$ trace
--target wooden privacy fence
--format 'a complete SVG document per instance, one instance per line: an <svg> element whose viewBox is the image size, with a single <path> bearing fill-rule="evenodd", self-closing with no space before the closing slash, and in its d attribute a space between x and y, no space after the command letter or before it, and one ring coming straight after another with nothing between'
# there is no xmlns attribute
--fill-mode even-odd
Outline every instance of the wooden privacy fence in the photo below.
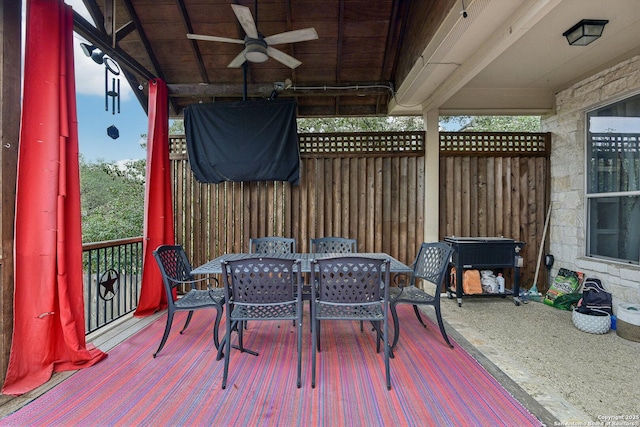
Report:
<svg viewBox="0 0 640 427"><path fill-rule="evenodd" d="M300 252L308 251L310 238L329 236L339 236L357 239L359 252L385 251L406 262L411 262L420 243L423 230L424 132L411 133L323 134L300 134L301 176L299 187L285 182L266 182L203 184L195 180L188 163L185 138L176 136L171 139L171 151L177 242L183 244L195 263L200 263L226 252L248 251L249 238L275 235L295 238Z"/></svg>
<svg viewBox="0 0 640 427"><path fill-rule="evenodd" d="M533 284L539 249L543 233L546 214L550 199L550 173L549 169L550 133L440 133L440 169L439 236L503 236L527 243L522 252L524 268L521 273L521 286L528 288ZM545 292L548 286L546 270L542 264L537 282L538 289ZM512 281L512 271L505 271L506 281Z"/></svg>
<svg viewBox="0 0 640 427"><path fill-rule="evenodd" d="M188 162L185 137L174 135L170 138L176 241L184 246L195 266L223 253L247 251L250 238L274 235L296 238L298 251L308 251L311 237L338 236L357 239L359 252L386 252L408 264L412 262L424 234L424 132L388 132L376 133L300 134L301 173L300 186L293 186L285 182L258 182L205 184L195 181ZM548 136L544 134L501 134L441 133L441 178L440 235L475 236L502 235L527 242L523 283L531 283L548 200ZM512 207L498 211L492 206L498 199ZM537 149L524 150L525 141ZM528 214L514 210L513 206L524 209Z"/></svg>

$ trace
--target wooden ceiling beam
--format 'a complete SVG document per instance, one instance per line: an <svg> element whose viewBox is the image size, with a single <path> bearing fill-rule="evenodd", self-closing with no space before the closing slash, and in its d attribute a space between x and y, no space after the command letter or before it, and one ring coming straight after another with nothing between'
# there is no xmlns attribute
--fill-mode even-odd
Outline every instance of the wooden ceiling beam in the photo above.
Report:
<svg viewBox="0 0 640 427"><path fill-rule="evenodd" d="M384 58L381 70L381 79L393 80L395 76L395 67L397 63L401 46L404 38L404 32L408 15L408 9L409 1L403 0L395 0L393 6L392 14L389 21L389 31L388 31Z"/></svg>
<svg viewBox="0 0 640 427"><path fill-rule="evenodd" d="M129 21L124 25L117 29L116 34L116 42L120 41L135 30L135 25L133 21Z"/></svg>
<svg viewBox="0 0 640 427"><path fill-rule="evenodd" d="M324 88L320 86L308 87L293 87L280 92L278 96L371 96L390 95L391 88L383 84L370 85L346 86L342 87L334 86L327 86ZM243 96L244 84L169 84L168 87L170 97L226 97ZM274 84L247 84L247 93L249 97L260 96L269 96L274 88Z"/></svg>
<svg viewBox="0 0 640 427"><path fill-rule="evenodd" d="M379 114L376 111L375 107L367 106L342 106L337 116L333 111L333 107L329 108L320 106L298 106L298 117L314 118L331 117L345 117L349 116L352 117L375 116L386 116L386 112Z"/></svg>
<svg viewBox="0 0 640 427"><path fill-rule="evenodd" d="M114 59L121 65L127 68L139 76L147 80L151 79L156 77L154 73L148 70L128 54L120 50L111 47L111 41L104 34L75 11L74 12L74 29L79 35Z"/></svg>
<svg viewBox="0 0 640 427"><path fill-rule="evenodd" d="M211 83L203 61L202 55L196 40L189 39L194 55L201 77L202 81L206 83ZM190 18L184 0L177 0L178 7L180 11L180 15L182 19L184 26L186 34L192 34L194 33Z"/></svg>
<svg viewBox="0 0 640 427"><path fill-rule="evenodd" d="M144 46L149 59L151 62L159 78L166 82L167 82L166 76L162 69L162 67L157 58L153 50L135 10L130 0L123 0L125 6L129 15ZM178 106L169 100L171 108L177 113Z"/></svg>
<svg viewBox="0 0 640 427"><path fill-rule="evenodd" d="M166 81L166 77L162 70L162 68L152 48L148 38L145 33L140 21L130 0L123 0L125 6L130 17L133 22L137 32L142 42L146 52L155 70L156 70L157 76Z"/></svg>

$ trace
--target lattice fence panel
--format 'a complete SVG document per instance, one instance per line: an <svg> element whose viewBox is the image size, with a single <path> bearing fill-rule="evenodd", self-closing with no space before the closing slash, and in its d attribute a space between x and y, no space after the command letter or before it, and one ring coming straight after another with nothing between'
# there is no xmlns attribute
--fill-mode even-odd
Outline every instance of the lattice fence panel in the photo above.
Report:
<svg viewBox="0 0 640 427"><path fill-rule="evenodd" d="M489 155L493 156L500 155L522 155L544 156L548 154L550 136L546 133L487 133L465 132L440 132L440 151L441 155L468 155L472 153L479 155Z"/></svg>

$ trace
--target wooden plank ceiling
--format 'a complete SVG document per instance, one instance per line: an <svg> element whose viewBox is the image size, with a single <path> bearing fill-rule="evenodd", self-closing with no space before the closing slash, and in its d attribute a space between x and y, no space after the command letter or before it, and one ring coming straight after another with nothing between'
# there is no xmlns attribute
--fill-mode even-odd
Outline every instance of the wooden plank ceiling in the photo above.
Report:
<svg viewBox="0 0 640 427"><path fill-rule="evenodd" d="M148 78L159 77L169 85L171 116L180 117L185 106L191 103L235 101L245 99L268 98L277 86L279 97L293 97L297 100L299 117L380 116L387 115L387 105L397 87L435 32L440 21L455 4L456 0L238 0L83 0L96 26L76 14L74 21L76 31L119 63L142 105L146 108ZM319 39L275 46L303 63L293 70L272 58L262 63L247 63L246 67L228 68L228 64L245 48L242 44L192 40L186 37L187 32L242 40L245 34L230 5L234 2L250 8L259 32L266 37L284 32L312 27L317 31Z"/></svg>

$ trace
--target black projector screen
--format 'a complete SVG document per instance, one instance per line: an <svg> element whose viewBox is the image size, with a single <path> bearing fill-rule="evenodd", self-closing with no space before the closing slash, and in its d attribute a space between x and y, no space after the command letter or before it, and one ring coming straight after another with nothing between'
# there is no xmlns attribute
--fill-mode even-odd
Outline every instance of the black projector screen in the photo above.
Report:
<svg viewBox="0 0 640 427"><path fill-rule="evenodd" d="M298 185L300 160L296 118L296 103L292 100L259 100L255 101L226 102L202 104L192 104L186 107L184 113L184 121L189 162L196 179L204 183L220 183L224 181L287 181L294 185Z"/></svg>

